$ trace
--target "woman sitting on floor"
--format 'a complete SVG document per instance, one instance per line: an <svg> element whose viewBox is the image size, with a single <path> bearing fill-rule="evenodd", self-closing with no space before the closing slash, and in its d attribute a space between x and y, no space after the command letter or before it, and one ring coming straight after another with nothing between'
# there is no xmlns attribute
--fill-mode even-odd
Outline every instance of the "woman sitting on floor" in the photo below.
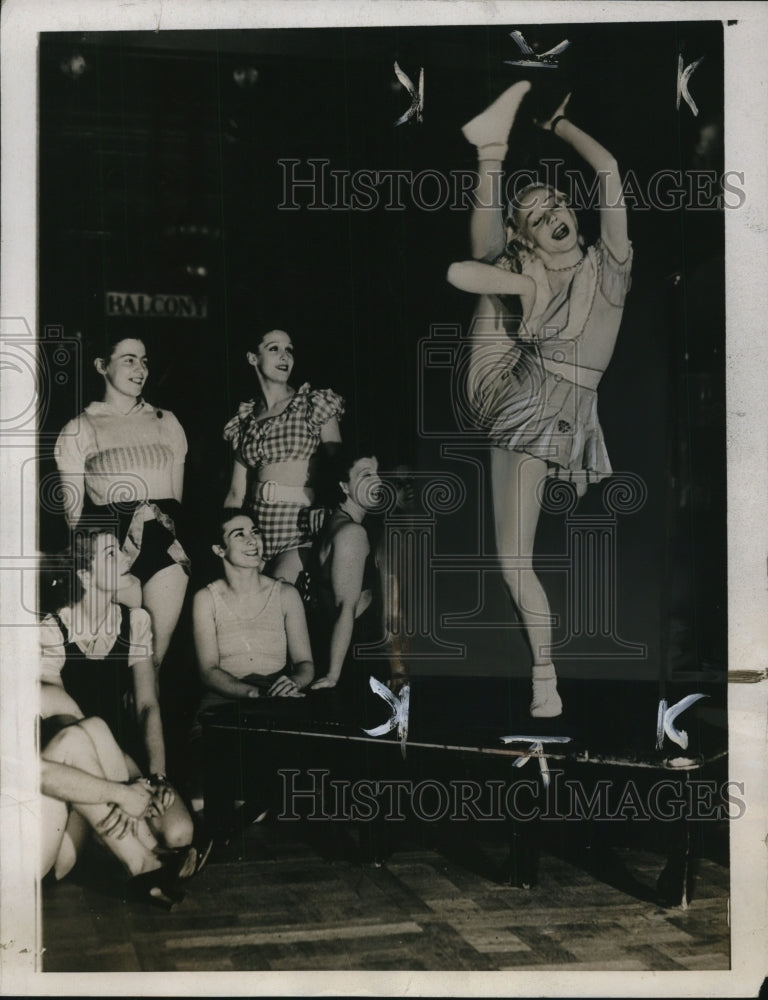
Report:
<svg viewBox="0 0 768 1000"><path fill-rule="evenodd" d="M75 593L52 614L46 615L41 624L41 679L46 732L50 733L68 722L91 716L103 719L123 753L130 780L149 772L157 809L149 824L161 845L168 849L188 847L193 839L193 823L186 808L165 776L165 748L152 654L152 635L148 613L140 608L129 609L115 602L117 593L128 586L127 557L121 552L117 538L109 532L82 533L75 536L73 551ZM62 703L69 709L58 710Z"/></svg>
<svg viewBox="0 0 768 1000"><path fill-rule="evenodd" d="M46 744L41 749L41 819L42 842L41 875L50 875L58 882L74 868L91 831L121 864L130 877L126 886L127 898L142 899L169 909L183 898L182 880L198 872L206 859L192 847L163 851L150 825L166 811L166 799L158 788L132 771L130 759L121 751L106 723L95 717L64 723L79 716L78 706L56 685L43 685L41 735Z"/></svg>

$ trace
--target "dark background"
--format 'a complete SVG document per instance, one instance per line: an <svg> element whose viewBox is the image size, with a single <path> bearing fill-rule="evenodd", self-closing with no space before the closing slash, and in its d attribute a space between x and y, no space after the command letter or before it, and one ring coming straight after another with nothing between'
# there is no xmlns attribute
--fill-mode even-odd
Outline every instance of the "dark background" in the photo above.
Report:
<svg viewBox="0 0 768 1000"><path fill-rule="evenodd" d="M220 429L254 388L244 354L265 330L278 326L291 332L298 355L293 384L330 385L347 399L343 437L371 444L384 470L407 461L425 477L449 471L466 482L466 498L455 511L432 519L430 544L443 569L429 582L428 632L460 647L458 656L416 661L413 668L429 672L528 673L529 660L497 573L459 568L461 555L493 554L489 500L481 472L441 449L465 444L483 462L480 439L462 430L453 413L451 367L425 372L421 345L435 323L468 328L474 302L445 283L447 264L468 255L468 210L419 211L405 194L406 211L283 211L281 160L322 158L337 170L473 170L475 158L459 127L513 81L525 76L535 83L516 124L509 168L533 167L543 156L564 157L570 170L581 165L563 146L531 125L531 115L553 111L563 93L573 89L569 115L635 173L641 191L658 170L722 170L722 31L717 22L633 24L76 34L45 34L40 41L39 311L45 364L61 368L62 383L53 378L41 436L41 548L55 551L67 542L64 522L51 491L52 443L60 427L99 392L79 338L98 338L113 328L144 339L151 359L147 398L177 413L190 440L184 503L195 528L193 592L210 574L205 530L228 488L231 461ZM557 669L574 677L722 676L726 666L724 336L724 248L722 211L653 211L630 204L630 234L635 247L633 282L614 359L600 386L600 413L614 470L641 478L648 496L638 512L614 516L615 576L611 634L577 635ZM114 291L204 294L209 303L207 320L107 319L104 293ZM570 38L558 69L521 70L504 63L519 57L510 29L517 27L539 52ZM393 126L409 101L392 72L395 59L414 82L425 67L424 123ZM574 630L566 617L568 572L542 566L562 638ZM705 58L689 83L701 114L675 107L677 58ZM567 529L563 515L544 514L538 544L542 556L563 556ZM605 485L591 489L573 516L577 525L606 516ZM440 616L474 611L474 622L450 626ZM240 87L236 78L241 70L256 70L255 82ZM581 219L586 235L597 234L594 212ZM70 352L52 357L59 337Z"/></svg>

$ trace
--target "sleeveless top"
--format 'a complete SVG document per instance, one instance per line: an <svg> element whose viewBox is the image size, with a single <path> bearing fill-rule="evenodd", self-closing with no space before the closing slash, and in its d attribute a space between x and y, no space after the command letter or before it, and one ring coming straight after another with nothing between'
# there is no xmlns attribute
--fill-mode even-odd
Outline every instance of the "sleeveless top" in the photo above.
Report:
<svg viewBox="0 0 768 1000"><path fill-rule="evenodd" d="M207 586L212 599L214 621L219 652L219 667L240 679L252 674L269 675L284 670L287 658L287 643L284 618L280 597L280 581L275 580L269 589L264 604L248 617L240 617L232 608L227 598L226 585L223 580L217 580Z"/></svg>
<svg viewBox="0 0 768 1000"><path fill-rule="evenodd" d="M335 603L331 578L331 560L330 555L322 564L318 556L323 543L324 532L322 532L313 554L313 558L318 600L328 609L335 609ZM370 591L374 599L378 589L379 577L376 561L376 554L369 538L369 551L366 557L361 588L361 592ZM339 509L339 513L345 516L349 523L356 523L347 512ZM369 532L363 527L367 536ZM330 515L326 523L330 523Z"/></svg>
<svg viewBox="0 0 768 1000"><path fill-rule="evenodd" d="M354 620L353 631L342 669L339 685L346 688L353 679L353 675L360 674L366 682L369 674L378 675L389 666L381 660L355 656L355 646L378 642L384 635L382 599L379 571L376 562L376 551L369 538L369 549L364 566L361 593L369 591L371 595L370 603ZM332 632L338 615L331 577L331 557L327 558L324 563L320 563L319 552L323 539L322 533L313 551L311 566L311 596L307 609L315 661L319 677L327 670ZM361 671L351 671L347 665L358 661L365 669ZM344 511L340 511L352 522L352 518Z"/></svg>

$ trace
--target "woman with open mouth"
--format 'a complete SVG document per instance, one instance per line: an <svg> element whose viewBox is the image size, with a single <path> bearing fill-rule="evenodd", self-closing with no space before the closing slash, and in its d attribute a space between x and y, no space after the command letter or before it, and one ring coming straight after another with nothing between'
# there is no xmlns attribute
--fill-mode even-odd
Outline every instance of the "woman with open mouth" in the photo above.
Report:
<svg viewBox="0 0 768 1000"><path fill-rule="evenodd" d="M187 446L186 436L174 414L148 403L142 395L148 375L148 359L143 341L123 334L107 341L93 363L104 382L102 401L95 401L63 428L57 440L55 455L62 484L62 502L70 528L94 526L116 533L133 575L140 583L140 596L134 579L134 593L121 593L123 603L142 605L150 615L154 640L154 664L158 671L167 651L181 611L189 575L189 560L177 537Z"/></svg>
<svg viewBox="0 0 768 1000"><path fill-rule="evenodd" d="M466 386L468 407L490 438L492 489L497 547L505 583L526 631L532 652L533 696L529 711L533 717L555 717L563 712L551 656L550 608L547 596L533 568L533 553L544 479L549 476L567 479L581 497L589 484L610 474L611 468L597 414L597 385L612 356L629 287L632 255L618 165L611 154L564 116L569 94L551 118L535 123L571 146L598 174L600 237L592 246L584 247L575 216L562 193L546 185L534 183L517 192L504 213L499 179L507 148L507 138L530 84L523 80L506 90L493 104L464 127L463 134L478 150L478 178L471 224L472 260L450 265L447 278L455 287L480 295L473 322ZM510 299L519 298L516 319Z"/></svg>
<svg viewBox="0 0 768 1000"><path fill-rule="evenodd" d="M255 513L257 525L264 538L266 573L295 584L302 572L314 535L322 523L324 509L315 507L315 482L319 473L318 462L330 456L341 440L338 422L344 411L344 400L330 389L313 390L307 382L295 390L289 383L294 365L293 341L286 332L278 329L265 333L247 357L258 378L258 395L240 405L238 413L224 427L224 438L231 442L234 453L232 480L224 505L229 508L250 507Z"/></svg>

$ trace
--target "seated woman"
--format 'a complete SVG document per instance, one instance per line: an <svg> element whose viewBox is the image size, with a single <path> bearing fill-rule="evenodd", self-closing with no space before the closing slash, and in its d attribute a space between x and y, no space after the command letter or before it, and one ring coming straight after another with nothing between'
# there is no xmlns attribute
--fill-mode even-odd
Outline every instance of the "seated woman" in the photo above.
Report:
<svg viewBox="0 0 768 1000"><path fill-rule="evenodd" d="M264 540L251 515L238 509L224 509L218 524L219 541L211 547L221 561L224 575L196 593L193 604L194 639L201 681L205 689L197 720L202 725L206 712L241 698L300 698L315 674L303 603L294 585L262 575L264 564ZM221 846L229 840L235 820L250 822L264 813L264 806L277 796L275 767L262 760L258 775L243 774L243 768L233 769L224 765L214 782L204 781L203 796L207 830ZM233 816L232 803L241 802Z"/></svg>
<svg viewBox="0 0 768 1000"><path fill-rule="evenodd" d="M264 576L264 539L250 514L236 509L224 509L219 524L219 541L211 547L221 560L224 576L197 592L193 605L194 640L201 680L206 689L200 710L234 699L264 696L297 697L310 684L314 676L314 666L302 601L296 589L290 584Z"/></svg>
<svg viewBox="0 0 768 1000"><path fill-rule="evenodd" d="M137 778L147 772L161 810L150 820L153 832L165 849L190 846L194 831L189 813L165 776L165 748L152 654L152 636L149 615L143 608L125 608L115 601L117 591L127 587L127 557L121 552L117 538L108 532L77 534L73 545L74 591L69 601L41 621L42 691L45 720L43 730L50 730L88 715L103 719L124 755L129 778Z"/></svg>
<svg viewBox="0 0 768 1000"><path fill-rule="evenodd" d="M353 681L352 673L344 667L351 662L355 643L379 640L384 632L379 575L374 552L363 524L366 514L377 507L381 485L376 457L348 453L338 459L340 501L326 520L315 546L316 564L314 575L315 605L313 616L313 634L318 658L326 672L312 685L314 689L333 688L339 683L344 671L345 681Z"/></svg>
<svg viewBox="0 0 768 1000"><path fill-rule="evenodd" d="M44 739L54 729L41 751L41 817L42 843L41 876L51 875L57 881L65 877L75 865L91 831L121 864L129 876L125 891L129 898L142 899L169 908L185 896L180 881L198 872L205 860L193 847L162 851L150 824L166 811L167 796L144 779L131 773L130 761L119 748L105 722L97 718L82 719L61 727L62 718L77 718L78 706L57 685L43 685L42 712L45 718L41 726Z"/></svg>

